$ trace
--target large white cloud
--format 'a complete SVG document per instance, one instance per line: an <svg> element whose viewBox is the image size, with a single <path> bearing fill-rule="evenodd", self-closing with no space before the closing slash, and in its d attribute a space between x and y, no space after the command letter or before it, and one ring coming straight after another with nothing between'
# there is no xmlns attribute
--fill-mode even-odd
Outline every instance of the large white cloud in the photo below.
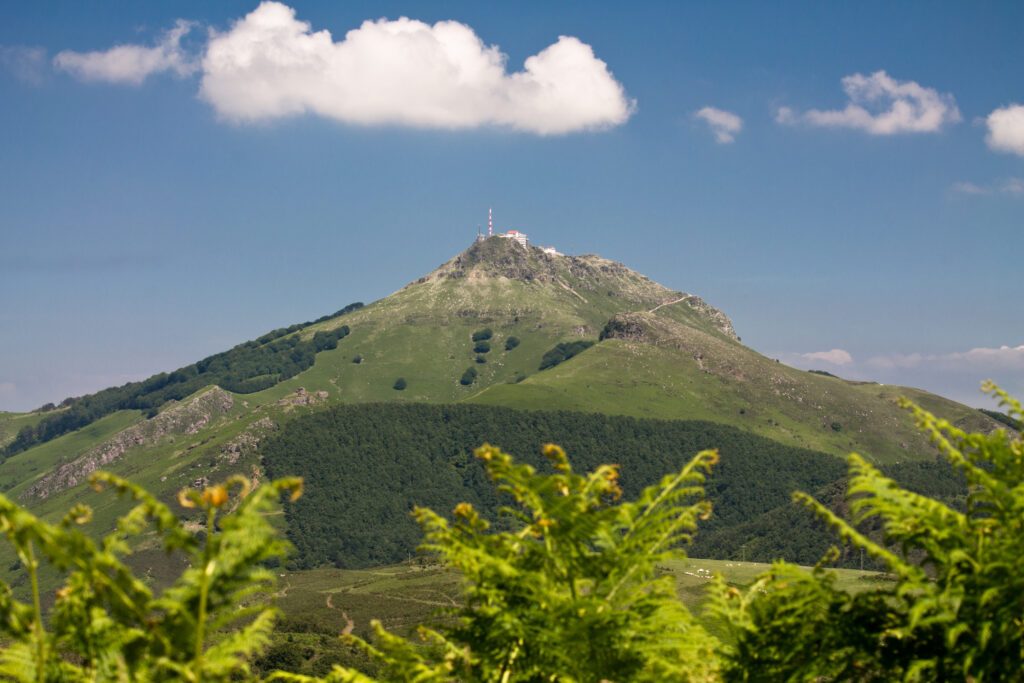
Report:
<svg viewBox="0 0 1024 683"><path fill-rule="evenodd" d="M694 116L705 121L709 126L717 142L721 144L728 144L734 142L735 136L742 130L743 122L739 116L731 112L708 106L697 111Z"/></svg>
<svg viewBox="0 0 1024 683"><path fill-rule="evenodd" d="M813 109L800 113L785 106L777 110L776 121L785 124L803 123L814 126L858 129L874 135L890 135L902 133L932 133L940 131L945 125L961 121L961 115L951 94L942 94L931 88L924 87L913 81L896 81L884 71L878 71L868 76L858 73L842 78L842 86L850 101L845 108L838 110L821 110Z"/></svg>
<svg viewBox="0 0 1024 683"><path fill-rule="evenodd" d="M151 75L162 72L171 72L179 76L187 76L197 69L196 62L182 49L181 39L191 31L193 23L179 19L173 28L164 33L159 42L154 47L130 44L118 45L105 51L81 52L66 50L59 53L54 57L54 66L86 81L96 81L134 85L138 85Z"/></svg>
<svg viewBox="0 0 1024 683"><path fill-rule="evenodd" d="M278 2L265 2L227 30L211 37L202 65L201 95L224 118L238 122L262 121L306 113L357 124L384 124L451 129L498 125L541 134L555 134L614 126L626 121L636 107L602 61L596 58L590 46L573 37L561 36L558 41L526 60L522 71L506 73L504 56L496 46L486 46L468 25L446 20L432 25L409 19L367 21L336 42L327 30L313 31L308 23L298 20L293 9Z"/></svg>
<svg viewBox="0 0 1024 683"><path fill-rule="evenodd" d="M1009 152L1024 156L1024 105L1015 104L993 110L986 119L986 123L988 130L986 141L990 148L997 151Z"/></svg>

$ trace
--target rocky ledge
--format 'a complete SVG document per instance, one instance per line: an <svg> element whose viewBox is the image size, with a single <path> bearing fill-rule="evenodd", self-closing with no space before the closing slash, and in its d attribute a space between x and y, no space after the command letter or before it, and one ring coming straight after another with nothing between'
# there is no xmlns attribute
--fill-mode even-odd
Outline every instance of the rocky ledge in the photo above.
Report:
<svg viewBox="0 0 1024 683"><path fill-rule="evenodd" d="M234 400L231 394L215 386L187 402L173 405L152 418L122 430L106 441L40 478L23 493L22 498L33 497L43 499L84 482L91 473L122 458L130 448L154 443L167 436L178 434L188 435L197 433L215 419L225 414L232 408Z"/></svg>

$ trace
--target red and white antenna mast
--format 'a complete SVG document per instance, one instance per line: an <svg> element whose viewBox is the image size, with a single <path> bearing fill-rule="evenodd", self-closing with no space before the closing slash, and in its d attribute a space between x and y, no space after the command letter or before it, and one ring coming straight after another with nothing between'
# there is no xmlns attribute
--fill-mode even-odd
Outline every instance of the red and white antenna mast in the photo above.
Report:
<svg viewBox="0 0 1024 683"><path fill-rule="evenodd" d="M490 207L488 213L489 214L488 219L488 237L493 236L493 215L492 210Z"/></svg>

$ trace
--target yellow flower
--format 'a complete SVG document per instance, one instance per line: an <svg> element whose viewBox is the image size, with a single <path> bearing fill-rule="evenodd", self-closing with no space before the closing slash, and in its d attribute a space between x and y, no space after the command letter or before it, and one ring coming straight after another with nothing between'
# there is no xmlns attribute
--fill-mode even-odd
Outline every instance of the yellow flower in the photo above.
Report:
<svg viewBox="0 0 1024 683"><path fill-rule="evenodd" d="M565 451L559 446L549 442L542 447L542 452L545 457L555 460L561 460L565 458Z"/></svg>
<svg viewBox="0 0 1024 683"><path fill-rule="evenodd" d="M228 500L228 493L224 486L219 485L203 490L202 498L203 502L214 507L220 507Z"/></svg>

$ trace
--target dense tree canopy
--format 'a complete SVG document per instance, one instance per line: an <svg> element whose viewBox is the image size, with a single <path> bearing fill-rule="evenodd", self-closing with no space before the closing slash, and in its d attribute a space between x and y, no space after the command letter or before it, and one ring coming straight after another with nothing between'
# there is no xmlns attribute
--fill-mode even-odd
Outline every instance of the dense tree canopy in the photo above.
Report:
<svg viewBox="0 0 1024 683"><path fill-rule="evenodd" d="M609 462L620 464L624 492L631 496L705 447L718 446L722 458L706 486L715 511L698 536L691 551L698 556L768 561L780 557L812 564L828 549L832 539L824 525L788 504L793 490L811 490L840 503L845 467L840 459L818 452L791 448L728 426L708 422L649 420L582 413L525 411L470 405L385 404L340 406L294 420L261 447L266 466L273 477L287 473L303 476L308 483L304 499L287 509L291 539L298 549L297 564L305 568L329 563L348 568L406 560L419 542L419 531L408 513L415 504L446 510L464 500L493 515L502 501L487 481L483 468L471 455L472 446L489 440L528 463L543 467L539 445L556 439L578 455L575 459L582 468ZM912 463L886 469L922 492L936 492L949 500L962 491L948 466L932 463ZM859 566L859 554L843 558L847 565Z"/></svg>

